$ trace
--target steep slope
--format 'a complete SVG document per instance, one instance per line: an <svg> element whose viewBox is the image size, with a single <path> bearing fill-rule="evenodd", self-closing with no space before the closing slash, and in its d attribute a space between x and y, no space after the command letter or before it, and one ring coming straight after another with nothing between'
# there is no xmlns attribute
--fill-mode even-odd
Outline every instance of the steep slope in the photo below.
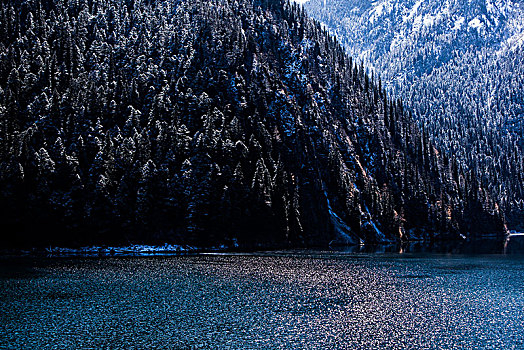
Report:
<svg viewBox="0 0 524 350"><path fill-rule="evenodd" d="M441 157L399 102L392 101L349 58L339 44L295 5L278 1L178 1L50 0L30 2L3 1L0 12L1 216L12 243L67 243L144 241L206 244L279 245L304 245L369 242L422 237L453 237L504 231L503 216L472 173L463 172L450 157Z"/></svg>
<svg viewBox="0 0 524 350"><path fill-rule="evenodd" d="M475 0L471 1L387 0L374 1L354 0L310 0L305 5L309 14L323 22L335 33L350 53L363 60L381 76L385 85L397 96L402 97L419 121L427 130L440 149L456 156L462 166L474 170L493 196L497 198L509 215L511 226L524 229L524 138L524 3L519 1Z"/></svg>

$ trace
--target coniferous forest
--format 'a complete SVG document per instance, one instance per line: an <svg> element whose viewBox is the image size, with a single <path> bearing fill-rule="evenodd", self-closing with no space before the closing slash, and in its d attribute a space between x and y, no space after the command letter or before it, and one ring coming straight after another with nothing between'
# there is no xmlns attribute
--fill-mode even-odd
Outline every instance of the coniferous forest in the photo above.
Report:
<svg viewBox="0 0 524 350"><path fill-rule="evenodd" d="M307 17L301 7L283 0L3 0L0 6L0 219L2 223L2 245L89 244L93 243L172 242L203 246L219 244L249 246L306 246L349 243L469 237L505 231L505 216L473 170L468 170L448 154L440 152L402 103L386 94L381 82L348 56L340 44L317 22Z"/></svg>
<svg viewBox="0 0 524 350"><path fill-rule="evenodd" d="M508 228L524 231L524 27L524 8L521 0L457 0L441 1L419 0L308 0L304 5L308 14L325 24L337 37L349 53L363 60L381 76L386 87L397 96L402 97L420 125L424 126L430 136L441 151L454 155L460 166L473 171L492 197L496 198L507 217Z"/></svg>

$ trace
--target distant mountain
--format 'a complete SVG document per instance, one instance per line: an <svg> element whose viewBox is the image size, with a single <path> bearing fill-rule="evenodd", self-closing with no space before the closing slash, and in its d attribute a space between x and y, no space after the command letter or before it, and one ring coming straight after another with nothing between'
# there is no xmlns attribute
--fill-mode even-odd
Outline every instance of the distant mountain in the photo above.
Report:
<svg viewBox="0 0 524 350"><path fill-rule="evenodd" d="M442 1L424 0L383 0L375 1L353 0L310 0L304 5L308 13L323 23L338 37L350 54L362 60L382 78L384 84L394 95L402 98L417 120L423 125L439 148L456 157L462 167L473 170L493 196L498 199L507 213L511 227L524 229L524 6L523 1L499 0Z"/></svg>
<svg viewBox="0 0 524 350"><path fill-rule="evenodd" d="M381 87L348 57L340 45L296 5L282 1L214 0L184 1L48 0L26 2L11 0L0 4L0 218L6 243L28 245L56 243L67 244L142 242L171 242L201 245L302 246L385 241L418 238L452 238L504 232L502 213L472 172L467 172L448 156L442 156L398 101L390 100Z"/></svg>

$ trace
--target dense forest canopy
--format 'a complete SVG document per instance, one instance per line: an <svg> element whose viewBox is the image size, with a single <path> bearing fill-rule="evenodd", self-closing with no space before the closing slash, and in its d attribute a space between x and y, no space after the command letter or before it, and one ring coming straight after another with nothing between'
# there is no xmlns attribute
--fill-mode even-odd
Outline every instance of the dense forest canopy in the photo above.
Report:
<svg viewBox="0 0 524 350"><path fill-rule="evenodd" d="M459 0L443 1L421 0L309 0L305 4L308 13L326 25L337 37L349 52L380 74L384 84L394 95L402 97L420 125L425 127L433 142L443 151L454 156L460 165L474 172L493 197L497 199L508 216L508 227L524 230L524 26L524 3L519 0Z"/></svg>
<svg viewBox="0 0 524 350"><path fill-rule="evenodd" d="M504 217L474 173L438 151L399 101L390 99L377 79L368 75L318 23L308 18L300 6L279 0L124 1L120 0L5 0L0 6L0 212L5 244L68 244L145 242L172 242L205 245L223 244L303 246L428 238L454 238L504 232Z"/></svg>

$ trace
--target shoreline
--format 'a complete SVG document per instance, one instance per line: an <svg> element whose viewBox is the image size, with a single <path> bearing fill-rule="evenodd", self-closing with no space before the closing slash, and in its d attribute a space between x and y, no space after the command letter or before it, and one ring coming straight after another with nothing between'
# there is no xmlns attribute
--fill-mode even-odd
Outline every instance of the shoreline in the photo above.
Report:
<svg viewBox="0 0 524 350"><path fill-rule="evenodd" d="M436 241L414 240L403 242L395 242L371 244L318 246L314 247L291 247L263 245L257 246L241 246L235 241L232 246L224 244L210 247L201 247L189 245L167 244L160 245L142 244L134 244L122 246L96 245L85 246L77 248L68 247L50 246L46 248L39 247L27 248L6 248L0 249L0 257L6 258L13 257L70 258L139 257L179 256L192 254L209 253L225 253L290 250L322 250L356 252L408 252L412 250L449 252L462 250L466 247L473 247L475 251L483 251L494 253L499 251L476 245L479 243L488 241L499 242L502 248L509 237L523 235L520 233L516 235L509 235L502 239L496 239L492 237L484 237L473 240L440 240Z"/></svg>
<svg viewBox="0 0 524 350"><path fill-rule="evenodd" d="M203 248L196 247L188 245L176 245L167 243L163 245L158 245L136 244L124 246L116 246L98 245L86 246L78 248L52 246L45 248L6 249L0 251L0 256L9 257L92 257L108 257L159 256L180 255L192 253L197 253L203 251Z"/></svg>

